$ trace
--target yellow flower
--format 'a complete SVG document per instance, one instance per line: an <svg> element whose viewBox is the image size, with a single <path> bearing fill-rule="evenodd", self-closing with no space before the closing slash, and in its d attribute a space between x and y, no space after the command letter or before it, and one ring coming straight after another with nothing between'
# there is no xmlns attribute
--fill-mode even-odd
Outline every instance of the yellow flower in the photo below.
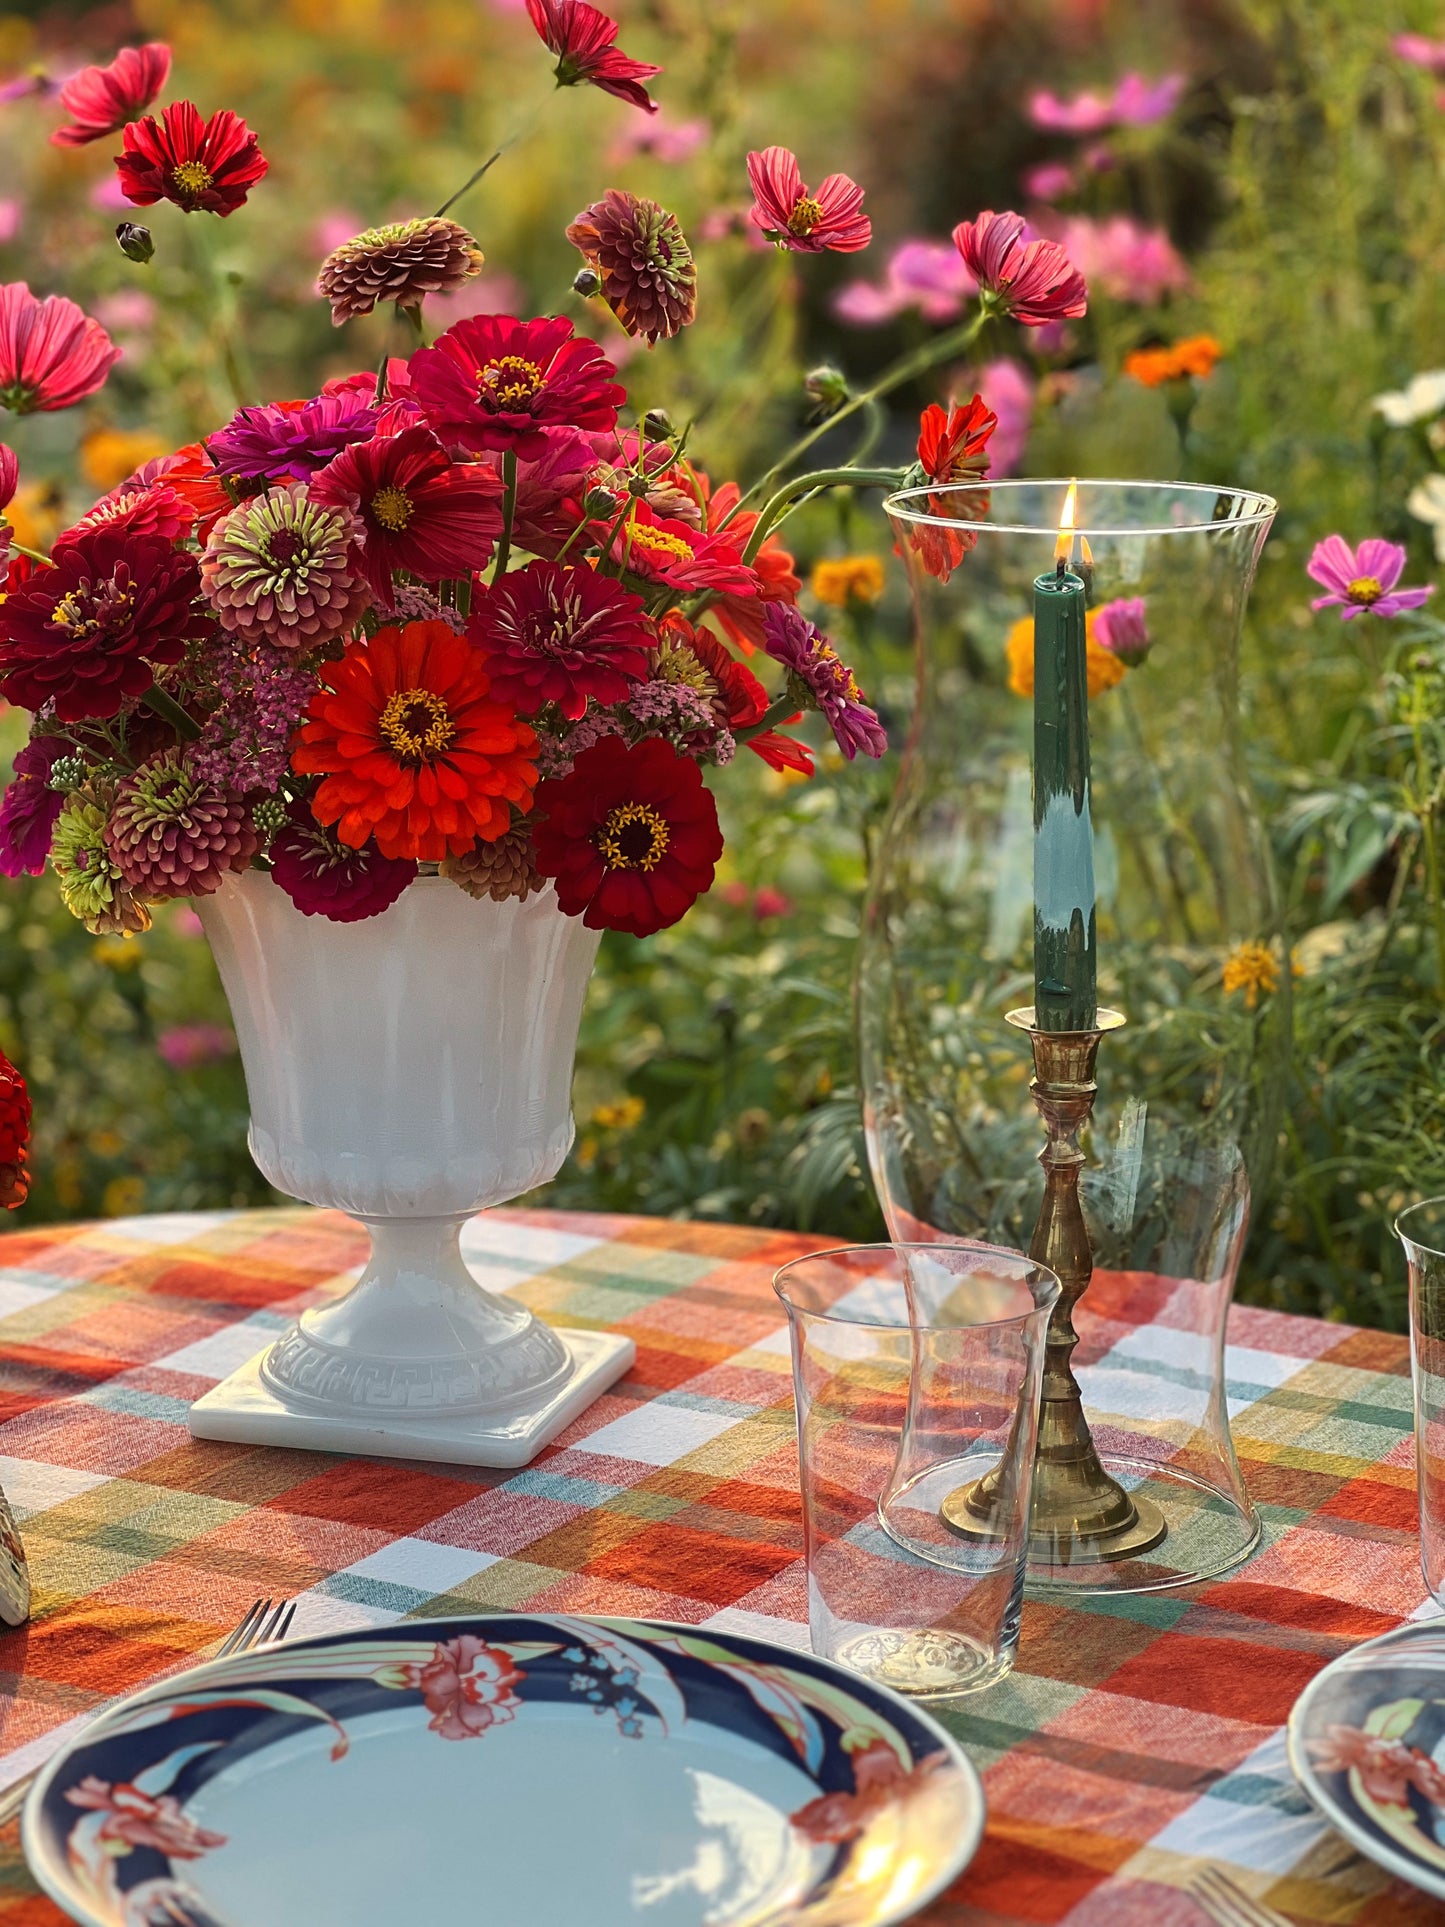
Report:
<svg viewBox="0 0 1445 1927"><path fill-rule="evenodd" d="M121 1217L133 1215L142 1210L146 1200L146 1191L144 1181L136 1175L115 1178L106 1185L102 1195L101 1208L105 1217Z"/></svg>
<svg viewBox="0 0 1445 1927"><path fill-rule="evenodd" d="M868 554L825 559L815 564L810 580L811 593L822 603L842 609L853 602L872 603L881 596L885 583L885 565L877 555Z"/></svg>
<svg viewBox="0 0 1445 1927"><path fill-rule="evenodd" d="M601 1130L628 1131L635 1127L644 1116L646 1107L643 1099L634 1095L630 1095L617 1102L601 1104L594 1109L590 1122Z"/></svg>
<svg viewBox="0 0 1445 1927"><path fill-rule="evenodd" d="M1278 962L1270 949L1262 943L1247 941L1236 947L1225 961L1222 973L1222 986L1226 995L1243 991L1247 1010L1255 1010L1261 993L1270 994L1278 988L1280 975Z"/></svg>
<svg viewBox="0 0 1445 1927"><path fill-rule="evenodd" d="M61 492L51 483L33 483L21 487L6 509L0 515L0 520L8 521L13 531L15 541L27 549L47 553L64 525Z"/></svg>
<svg viewBox="0 0 1445 1927"><path fill-rule="evenodd" d="M82 474L97 490L107 491L115 487L144 463L167 452L166 444L150 432L102 428L89 433L80 443L80 465Z"/></svg>
<svg viewBox="0 0 1445 1927"><path fill-rule="evenodd" d="M1031 698L1034 692L1034 625L1032 616L1018 618L1009 630L1006 642L1009 690L1018 695ZM1094 639L1095 612L1091 611L1086 615L1086 654L1089 697L1095 698L1122 681L1128 672L1123 662Z"/></svg>

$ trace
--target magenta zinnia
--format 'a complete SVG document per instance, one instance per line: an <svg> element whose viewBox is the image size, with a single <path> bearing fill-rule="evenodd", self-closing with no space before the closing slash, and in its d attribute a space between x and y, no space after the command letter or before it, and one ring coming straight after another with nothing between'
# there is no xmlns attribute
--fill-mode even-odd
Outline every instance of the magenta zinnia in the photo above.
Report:
<svg viewBox="0 0 1445 1927"><path fill-rule="evenodd" d="M433 432L418 426L391 437L351 446L316 477L312 485L313 500L338 504L352 511L364 529L361 562L377 602L391 606L394 572L402 569L428 583L449 577L466 578L487 564L502 525L500 476L485 465L453 463Z"/></svg>
<svg viewBox="0 0 1445 1927"><path fill-rule="evenodd" d="M852 760L860 749L872 758L881 757L887 746L886 735L875 712L865 702L851 670L840 659L828 638L792 606L774 603L764 609L765 649L788 671L788 694L798 704L822 710L844 755Z"/></svg>
<svg viewBox="0 0 1445 1927"><path fill-rule="evenodd" d="M23 282L0 285L0 405L18 414L69 408L101 387L121 353L98 322L86 316L76 304L59 295L38 299Z"/></svg>
<svg viewBox="0 0 1445 1927"><path fill-rule="evenodd" d="M274 404L241 408L227 425L208 438L205 447L219 474L244 480L276 482L305 479L331 462L344 448L369 439L377 430L380 412L368 397L349 392L324 394L302 404Z"/></svg>
<svg viewBox="0 0 1445 1927"><path fill-rule="evenodd" d="M125 534L102 528L76 537L56 549L53 567L38 572L0 601L0 695L35 711L50 702L61 723L115 716L126 701L142 695L154 682L152 666L180 661L187 643L205 634L208 619L192 606L200 583L195 559L156 536Z"/></svg>
<svg viewBox="0 0 1445 1927"><path fill-rule="evenodd" d="M371 600L355 549L363 532L349 509L312 500L305 486L292 483L240 504L212 529L201 563L202 588L223 625L249 641L268 641L286 648L311 648L349 628Z"/></svg>
<svg viewBox="0 0 1445 1927"><path fill-rule="evenodd" d="M273 841L270 852L274 880L304 915L318 915L336 922L356 922L380 914L394 903L417 875L417 863L412 860L383 856L373 839L356 849L339 841L333 832L318 823L304 797L289 805L288 820Z"/></svg>
<svg viewBox="0 0 1445 1927"><path fill-rule="evenodd" d="M468 316L446 331L433 346L419 350L408 364L412 393L443 440L477 450L514 448L520 458L535 460L547 453L550 430L565 426L602 431L613 428L626 391L612 380L615 370L594 341L574 335L571 321L558 317L522 321L510 316Z"/></svg>
<svg viewBox="0 0 1445 1927"><path fill-rule="evenodd" d="M474 604L469 627L470 639L486 652L486 666L494 696L530 717L547 704L555 704L567 720L581 719L590 700L606 706L622 700L634 684L648 674L648 651L655 641L641 597L586 565L566 566L538 560L482 593Z"/></svg>

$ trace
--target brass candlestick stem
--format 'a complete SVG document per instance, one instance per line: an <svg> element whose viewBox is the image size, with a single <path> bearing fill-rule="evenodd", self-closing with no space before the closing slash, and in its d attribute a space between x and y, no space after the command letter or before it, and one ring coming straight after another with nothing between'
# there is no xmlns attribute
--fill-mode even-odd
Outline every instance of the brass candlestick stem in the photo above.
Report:
<svg viewBox="0 0 1445 1927"><path fill-rule="evenodd" d="M1084 1157L1077 1141L1096 1100L1095 1066L1101 1037L1126 1023L1121 1012L1099 1009L1094 1029L1063 1032L1036 1029L1032 1008L1008 1012L1007 1021L1030 1037L1034 1068L1029 1090L1048 1134L1040 1158L1045 1174L1044 1197L1028 1255L1057 1274L1063 1288L1049 1322L1033 1492L1029 1557L1035 1564L1062 1565L1123 1559L1150 1550L1164 1539L1167 1529L1162 1513L1146 1499L1129 1494L1104 1469L1091 1436L1070 1359L1079 1338L1072 1321L1073 1310L1090 1282L1094 1258L1078 1192ZM945 1523L965 1538L991 1534L999 1476L995 1473L951 1493L940 1508Z"/></svg>

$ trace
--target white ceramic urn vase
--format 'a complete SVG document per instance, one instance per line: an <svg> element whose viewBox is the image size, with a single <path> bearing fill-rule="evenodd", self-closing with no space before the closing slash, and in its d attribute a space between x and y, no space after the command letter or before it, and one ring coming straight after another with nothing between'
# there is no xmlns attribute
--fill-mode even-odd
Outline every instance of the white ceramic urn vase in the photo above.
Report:
<svg viewBox="0 0 1445 1927"><path fill-rule="evenodd" d="M198 905L233 1015L249 1093L251 1155L277 1190L363 1220L372 1235L371 1259L349 1293L308 1311L271 1346L191 1407L190 1430L198 1437L486 1465L522 1465L631 1365L633 1341L603 1333L554 1329L477 1282L459 1253L460 1228L474 1212L517 1196L554 1176L572 1143L571 1084L578 1025L599 936L560 911L551 888L524 901L476 901L446 879L420 876L382 915L350 924L302 914L266 872L246 870Z"/></svg>

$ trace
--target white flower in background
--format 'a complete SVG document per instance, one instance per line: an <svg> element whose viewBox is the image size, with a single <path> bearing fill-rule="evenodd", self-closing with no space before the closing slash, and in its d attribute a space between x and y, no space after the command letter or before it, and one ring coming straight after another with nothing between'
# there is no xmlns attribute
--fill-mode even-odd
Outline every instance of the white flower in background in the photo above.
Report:
<svg viewBox="0 0 1445 1927"><path fill-rule="evenodd" d="M1404 427L1438 416L1445 408L1445 370L1434 370L1415 375L1403 390L1385 392L1373 398L1372 407L1393 427Z"/></svg>
<svg viewBox="0 0 1445 1927"><path fill-rule="evenodd" d="M1432 527L1436 557L1445 561L1445 474L1433 473L1423 478L1409 494L1406 506L1413 516Z"/></svg>

